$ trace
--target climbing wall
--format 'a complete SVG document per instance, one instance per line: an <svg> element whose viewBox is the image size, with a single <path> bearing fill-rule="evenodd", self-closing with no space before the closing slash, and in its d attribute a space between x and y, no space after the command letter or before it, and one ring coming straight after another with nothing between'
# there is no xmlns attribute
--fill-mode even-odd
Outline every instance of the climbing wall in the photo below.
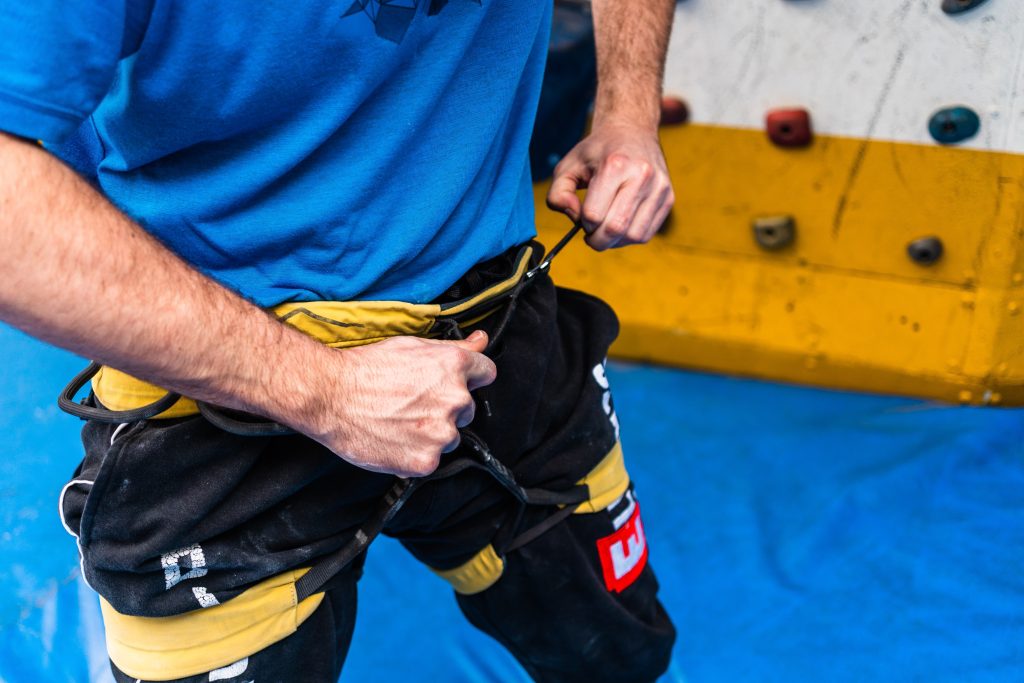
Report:
<svg viewBox="0 0 1024 683"><path fill-rule="evenodd" d="M1024 404L1024 60L1024 4L1014 0L684 0L679 2L666 75L666 94L686 102L689 122L663 128L662 136L678 198L674 214L652 246L598 255L575 243L556 265L556 280L606 297L619 311L624 330L615 351L621 356L784 380L984 404ZM564 230L565 219L539 209L542 238L550 243Z"/></svg>

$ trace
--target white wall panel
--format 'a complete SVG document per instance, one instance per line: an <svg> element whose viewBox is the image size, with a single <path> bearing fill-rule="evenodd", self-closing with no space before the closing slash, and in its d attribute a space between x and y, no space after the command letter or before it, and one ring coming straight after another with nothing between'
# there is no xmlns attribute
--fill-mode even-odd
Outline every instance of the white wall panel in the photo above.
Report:
<svg viewBox="0 0 1024 683"><path fill-rule="evenodd" d="M972 11L952 16L942 13L939 0L683 0L679 3L667 68L666 93L680 95L689 102L694 122L749 128L762 128L767 110L784 106L803 106L811 111L817 133L933 144L927 126L932 113L946 106L967 105L983 119L981 132L962 146L1024 153L1024 0L991 0Z"/></svg>

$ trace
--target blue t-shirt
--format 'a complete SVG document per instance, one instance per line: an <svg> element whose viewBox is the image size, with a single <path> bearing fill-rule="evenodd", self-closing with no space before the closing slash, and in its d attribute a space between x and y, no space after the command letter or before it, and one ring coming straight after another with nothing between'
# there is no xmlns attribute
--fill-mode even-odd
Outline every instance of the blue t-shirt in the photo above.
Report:
<svg viewBox="0 0 1024 683"><path fill-rule="evenodd" d="M101 189L113 202L190 263L262 306L302 300L395 299L421 303L439 295L471 266L533 236L533 205L527 150L544 67L550 20L550 0L122 0L34 0L0 3L0 130L43 141Z"/></svg>

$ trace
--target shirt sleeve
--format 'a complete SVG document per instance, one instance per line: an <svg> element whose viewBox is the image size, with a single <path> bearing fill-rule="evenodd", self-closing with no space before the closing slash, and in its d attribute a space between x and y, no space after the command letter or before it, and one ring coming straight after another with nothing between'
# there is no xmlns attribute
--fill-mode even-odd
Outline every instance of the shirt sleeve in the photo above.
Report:
<svg viewBox="0 0 1024 683"><path fill-rule="evenodd" d="M121 55L125 29L125 3L134 0L31 0L19 2L0 2L0 130L23 137L51 143L59 142L72 133L93 112L112 84Z"/></svg>

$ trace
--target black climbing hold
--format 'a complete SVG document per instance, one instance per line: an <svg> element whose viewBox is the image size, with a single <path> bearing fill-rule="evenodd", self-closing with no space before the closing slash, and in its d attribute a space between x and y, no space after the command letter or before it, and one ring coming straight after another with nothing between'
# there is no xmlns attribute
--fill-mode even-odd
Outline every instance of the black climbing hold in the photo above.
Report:
<svg viewBox="0 0 1024 683"><path fill-rule="evenodd" d="M971 10L983 4L986 0L943 0L941 7L944 12L948 14L957 14Z"/></svg>
<svg viewBox="0 0 1024 683"><path fill-rule="evenodd" d="M767 250L779 250L791 244L795 238L796 227L794 217L788 216L777 216L756 218L753 223L753 228L755 239L760 246Z"/></svg>
<svg viewBox="0 0 1024 683"><path fill-rule="evenodd" d="M964 141L976 135L980 128L980 118L976 112L966 106L956 106L939 110L932 117L929 123L929 132L936 141L943 144L952 144Z"/></svg>
<svg viewBox="0 0 1024 683"><path fill-rule="evenodd" d="M907 250L909 257L916 263L920 265L931 265L937 262L943 254L944 249L942 241L938 237L930 236L914 240L908 245Z"/></svg>

